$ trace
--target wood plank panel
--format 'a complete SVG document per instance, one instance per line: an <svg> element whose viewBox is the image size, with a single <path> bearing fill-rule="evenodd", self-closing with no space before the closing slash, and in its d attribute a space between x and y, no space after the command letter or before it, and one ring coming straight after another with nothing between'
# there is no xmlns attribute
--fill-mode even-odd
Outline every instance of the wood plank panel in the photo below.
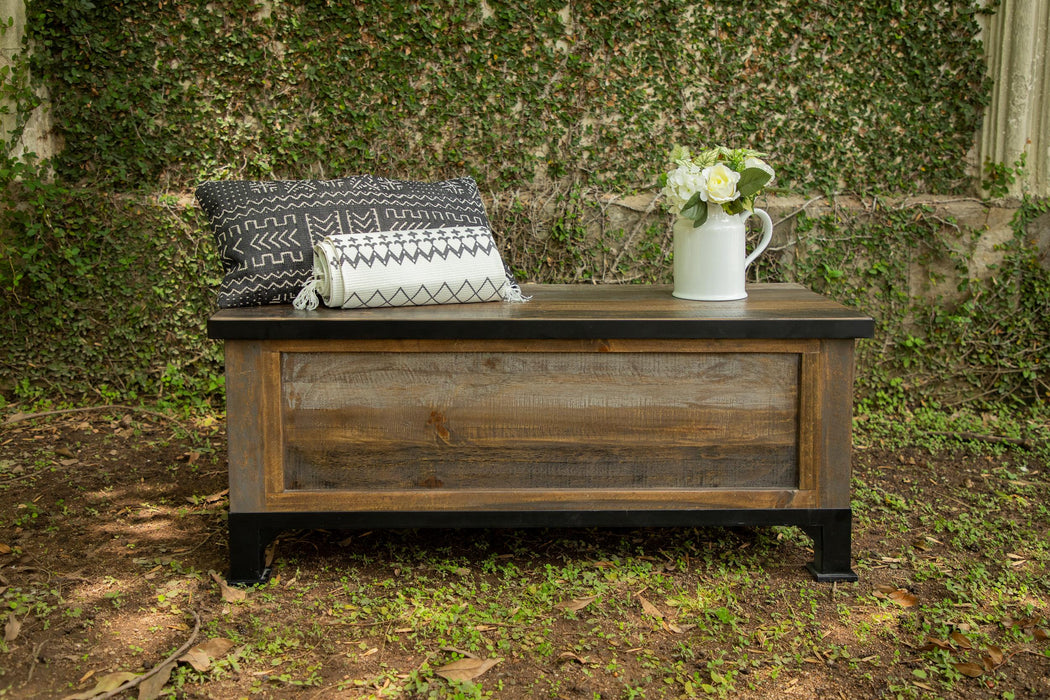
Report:
<svg viewBox="0 0 1050 700"><path fill-rule="evenodd" d="M402 511L547 511L587 511L642 510L812 508L819 506L813 493L786 489L604 490L502 489L491 490L452 491L448 490L356 492L336 491L294 491L271 495L266 502L270 511L337 511L358 512Z"/></svg>
<svg viewBox="0 0 1050 700"><path fill-rule="evenodd" d="M280 473L282 454L279 411L280 391L279 353L267 348L265 344L252 341L226 341L225 346L225 377L227 408L227 430L231 512L255 512L264 506L266 493L271 493L280 488L279 480L275 485L274 475Z"/></svg>
<svg viewBox="0 0 1050 700"><path fill-rule="evenodd" d="M282 363L284 489L392 489L695 488L740 486L798 488L798 388L799 354L718 353L691 355L675 353L286 353Z"/></svg>
<svg viewBox="0 0 1050 700"><path fill-rule="evenodd" d="M336 339L271 341L272 349L284 353L385 353L389 352L466 353L512 353L517 352L540 353L683 353L702 354L713 353L816 354L822 349L818 339L779 339L757 340L717 339L681 339L665 340L643 339L597 339L520 339L512 340L490 339L360 339L356 340Z"/></svg>

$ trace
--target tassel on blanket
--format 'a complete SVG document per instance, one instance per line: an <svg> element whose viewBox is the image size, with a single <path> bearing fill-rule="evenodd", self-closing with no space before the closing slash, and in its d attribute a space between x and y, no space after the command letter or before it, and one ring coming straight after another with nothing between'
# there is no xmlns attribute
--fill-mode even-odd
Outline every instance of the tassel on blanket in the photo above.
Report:
<svg viewBox="0 0 1050 700"><path fill-rule="evenodd" d="M508 283L504 290L503 299L508 302L519 303L524 303L530 301L533 297L524 295L519 285L512 277L508 276L507 281Z"/></svg>
<svg viewBox="0 0 1050 700"><path fill-rule="evenodd" d="M319 297L317 292L318 280L315 278L310 278L306 283L293 301L294 308L301 310L313 311L319 307Z"/></svg>

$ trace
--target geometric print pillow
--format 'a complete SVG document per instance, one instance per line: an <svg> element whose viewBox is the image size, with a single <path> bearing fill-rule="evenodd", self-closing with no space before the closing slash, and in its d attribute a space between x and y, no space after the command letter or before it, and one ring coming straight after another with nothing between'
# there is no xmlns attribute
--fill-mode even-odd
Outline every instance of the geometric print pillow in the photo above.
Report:
<svg viewBox="0 0 1050 700"><path fill-rule="evenodd" d="M456 226L490 226L476 183L469 176L435 183L402 181L363 175L330 180L274 181L214 181L202 183L196 190L197 200L210 221L225 272L218 294L218 306L223 308L292 302L313 272L313 247L329 235L441 228Z"/></svg>

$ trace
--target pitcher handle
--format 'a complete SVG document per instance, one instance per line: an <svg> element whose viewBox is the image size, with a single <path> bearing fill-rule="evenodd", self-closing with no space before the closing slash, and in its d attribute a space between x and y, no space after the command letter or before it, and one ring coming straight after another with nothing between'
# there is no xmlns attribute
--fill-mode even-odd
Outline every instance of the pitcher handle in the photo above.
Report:
<svg viewBox="0 0 1050 700"><path fill-rule="evenodd" d="M771 241L773 232L773 225L770 217L767 212L761 209L755 208L753 213L757 214L762 221L763 229L762 237L760 241L753 252L745 258L744 267L745 270L768 246Z"/></svg>

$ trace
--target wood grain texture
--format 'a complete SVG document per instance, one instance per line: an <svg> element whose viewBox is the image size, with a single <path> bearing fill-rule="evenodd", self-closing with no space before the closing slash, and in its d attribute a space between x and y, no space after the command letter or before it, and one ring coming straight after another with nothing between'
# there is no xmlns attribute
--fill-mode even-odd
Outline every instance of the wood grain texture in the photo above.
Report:
<svg viewBox="0 0 1050 700"><path fill-rule="evenodd" d="M821 501L827 508L850 508L851 469L854 363L854 342L842 340L825 340L820 355L823 359L823 391L817 396L822 405L819 420L823 455L819 468Z"/></svg>
<svg viewBox="0 0 1050 700"><path fill-rule="evenodd" d="M498 489L462 491L441 490L423 491L295 491L269 495L267 502L267 511L387 512L392 511L571 511L729 509L815 508L819 505L813 493L788 489L676 489L672 490L614 489L595 491L559 489Z"/></svg>
<svg viewBox="0 0 1050 700"><path fill-rule="evenodd" d="M283 355L283 390L285 490L341 489L644 488L698 488L736 486L798 487L798 354L562 353L300 353Z"/></svg>
<svg viewBox="0 0 1050 700"><path fill-rule="evenodd" d="M273 418L276 408L275 379L279 380L273 360L280 356L264 348L263 344L251 341L226 341L225 346L225 379L227 410L227 430L229 477L231 486L230 505L232 512L251 512L265 508L267 487L264 479L272 470L272 453L280 450L279 435L273 435Z"/></svg>
<svg viewBox="0 0 1050 700"><path fill-rule="evenodd" d="M747 299L725 302L688 301L671 297L671 287L634 285L526 285L523 289L533 300L523 304L499 302L377 309L300 311L286 305L219 310L209 321L209 337L230 339L417 338L578 338L793 338L870 337L873 332L873 319L793 284L760 284L749 286Z"/></svg>
<svg viewBox="0 0 1050 700"><path fill-rule="evenodd" d="M232 513L318 511L457 511L849 508L853 339L870 333L871 320L795 285L755 285L741 302L688 302L672 298L668 287L536 286L526 289L536 298L527 304L493 303L393 309L297 311L285 306L222 310L208 326L213 337L225 337Z"/></svg>

